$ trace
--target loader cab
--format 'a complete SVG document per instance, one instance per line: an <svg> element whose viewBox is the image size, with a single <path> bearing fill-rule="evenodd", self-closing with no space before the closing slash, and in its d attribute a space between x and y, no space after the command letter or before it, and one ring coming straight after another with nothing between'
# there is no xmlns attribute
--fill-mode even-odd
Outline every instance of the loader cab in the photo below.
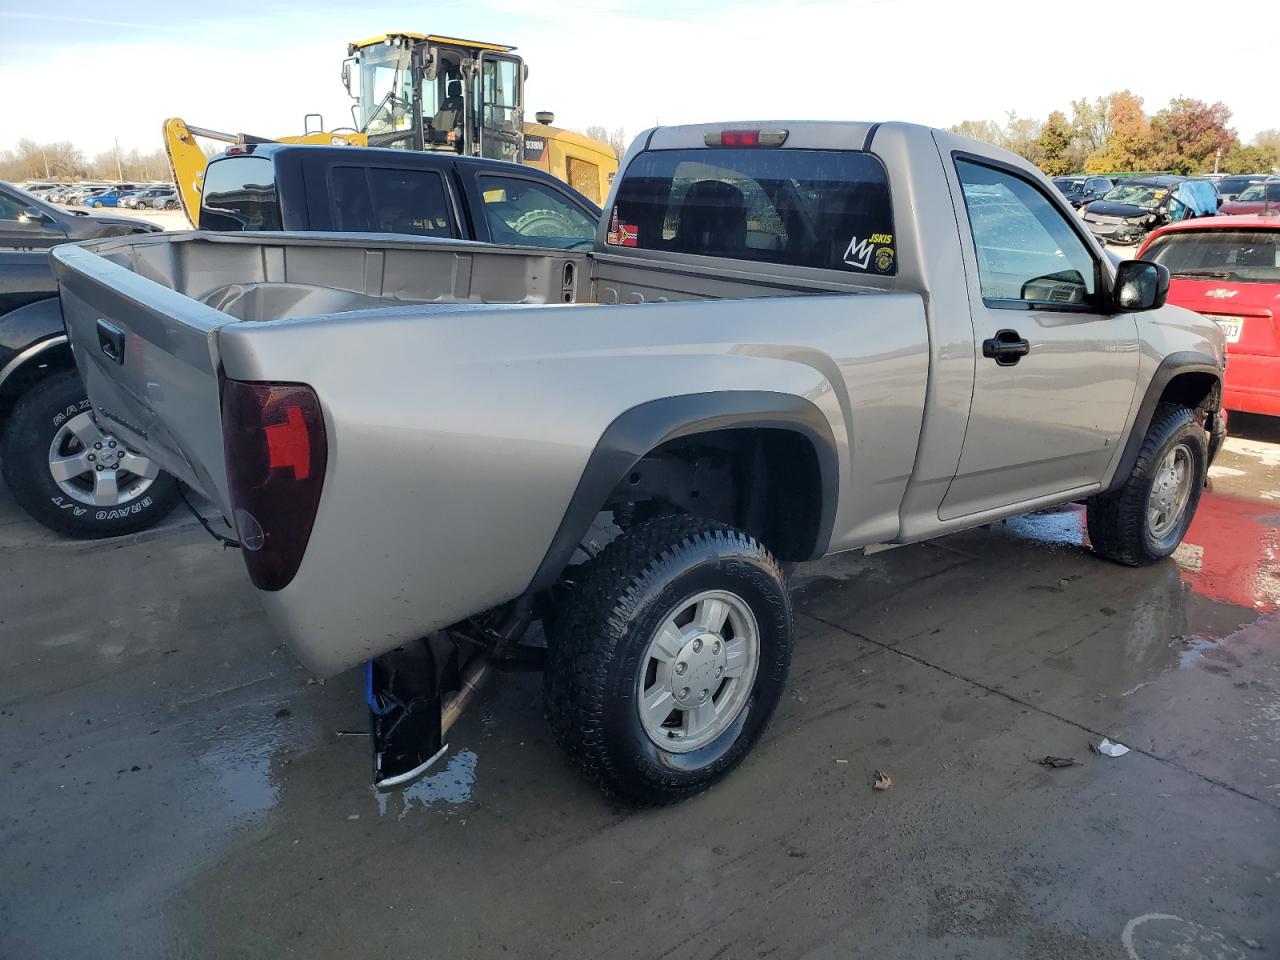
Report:
<svg viewBox="0 0 1280 960"><path fill-rule="evenodd" d="M406 149L447 151L515 162L524 161L523 121L525 66L512 47L426 35L400 33L385 35L350 44L342 75L350 95L358 101L353 108L356 128L368 135L368 145Z"/></svg>

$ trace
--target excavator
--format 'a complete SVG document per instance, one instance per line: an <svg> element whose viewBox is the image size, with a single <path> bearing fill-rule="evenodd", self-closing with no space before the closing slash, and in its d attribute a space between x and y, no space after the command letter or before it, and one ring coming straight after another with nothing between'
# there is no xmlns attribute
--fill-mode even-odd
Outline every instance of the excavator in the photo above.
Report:
<svg viewBox="0 0 1280 960"><path fill-rule="evenodd" d="M610 145L552 125L555 114L538 111L535 124L524 122L527 67L512 46L415 33L387 33L349 44L340 76L352 100L353 125L326 130L321 115L307 114L303 134L270 138L214 130L187 124L180 118L166 119L163 130L166 150L183 210L194 225L199 208L203 174L208 158L197 137L237 145L267 142L284 142L387 147L402 149L447 151L533 165L561 179L598 204L602 204L619 165Z"/></svg>

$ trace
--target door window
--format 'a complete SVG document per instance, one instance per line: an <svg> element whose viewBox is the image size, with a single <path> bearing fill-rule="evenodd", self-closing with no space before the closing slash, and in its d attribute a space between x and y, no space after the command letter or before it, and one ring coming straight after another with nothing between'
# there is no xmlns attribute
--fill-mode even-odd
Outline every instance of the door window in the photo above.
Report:
<svg viewBox="0 0 1280 960"><path fill-rule="evenodd" d="M1015 174L963 160L956 161L977 256L982 297L993 306L1021 306L1031 303L1048 303L1056 306L1087 305L1097 292L1097 265L1085 244L1058 209L1035 186Z"/></svg>
<svg viewBox="0 0 1280 960"><path fill-rule="evenodd" d="M521 178L488 175L478 178L492 243L579 249L587 249L592 246L596 230L596 221L555 190L543 184Z"/></svg>
<svg viewBox="0 0 1280 960"><path fill-rule="evenodd" d="M443 181L438 172L388 168L369 168L353 166L335 166L330 173L330 206L334 228L341 232L383 232L452 238L455 234Z"/></svg>
<svg viewBox="0 0 1280 960"><path fill-rule="evenodd" d="M481 121L483 128L481 135L481 152L484 157L518 162L523 139L519 89L521 62L515 59L484 57L481 62Z"/></svg>

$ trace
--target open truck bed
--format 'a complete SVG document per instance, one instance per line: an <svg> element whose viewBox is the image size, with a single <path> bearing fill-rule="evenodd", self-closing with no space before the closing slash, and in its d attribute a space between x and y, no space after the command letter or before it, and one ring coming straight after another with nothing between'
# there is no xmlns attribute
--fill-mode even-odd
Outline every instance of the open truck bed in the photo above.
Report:
<svg viewBox="0 0 1280 960"><path fill-rule="evenodd" d="M848 469L848 410L884 411L866 420L863 441L878 448L878 458L858 462L868 494L835 528L883 538L896 531L896 511L914 456L918 423L890 421L893 409L923 403L928 346L920 297L857 286L710 273L603 266L590 254L367 236L191 233L60 248L53 253L72 345L96 413L119 434L235 518L222 405L227 381L307 384L319 399L328 450L323 488L302 562L287 585L263 594L300 657L318 672L334 672L527 590L540 573L589 460L614 419L655 397L727 391L776 392L812 410L835 445L831 470ZM852 318L860 301L876 313L877 346L871 350ZM854 380L852 397L830 358L844 356L865 369L865 389ZM778 308L793 339L778 338ZM776 297L793 298L785 309L768 305Z"/></svg>

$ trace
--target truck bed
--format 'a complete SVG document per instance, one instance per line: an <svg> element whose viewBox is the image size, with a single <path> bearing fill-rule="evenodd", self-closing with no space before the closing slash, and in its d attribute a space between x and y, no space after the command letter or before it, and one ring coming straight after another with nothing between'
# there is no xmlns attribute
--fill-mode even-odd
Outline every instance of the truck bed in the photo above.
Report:
<svg viewBox="0 0 1280 960"><path fill-rule="evenodd" d="M921 296L848 284L814 283L725 269L615 262L607 255L364 236L187 233L58 248L53 255L76 359L96 411L129 443L230 511L220 409L221 379L306 383L319 398L329 439L329 468L306 555L292 583L263 597L305 663L328 674L527 590L601 436L622 413L658 398L761 391L807 400L830 428L844 484L860 492L836 509L834 542L872 542L892 537L915 456L929 367L929 338ZM360 586L336 595L331 586L354 577ZM783 310L764 302L777 296L796 299ZM483 584L466 573L484 568Z"/></svg>

